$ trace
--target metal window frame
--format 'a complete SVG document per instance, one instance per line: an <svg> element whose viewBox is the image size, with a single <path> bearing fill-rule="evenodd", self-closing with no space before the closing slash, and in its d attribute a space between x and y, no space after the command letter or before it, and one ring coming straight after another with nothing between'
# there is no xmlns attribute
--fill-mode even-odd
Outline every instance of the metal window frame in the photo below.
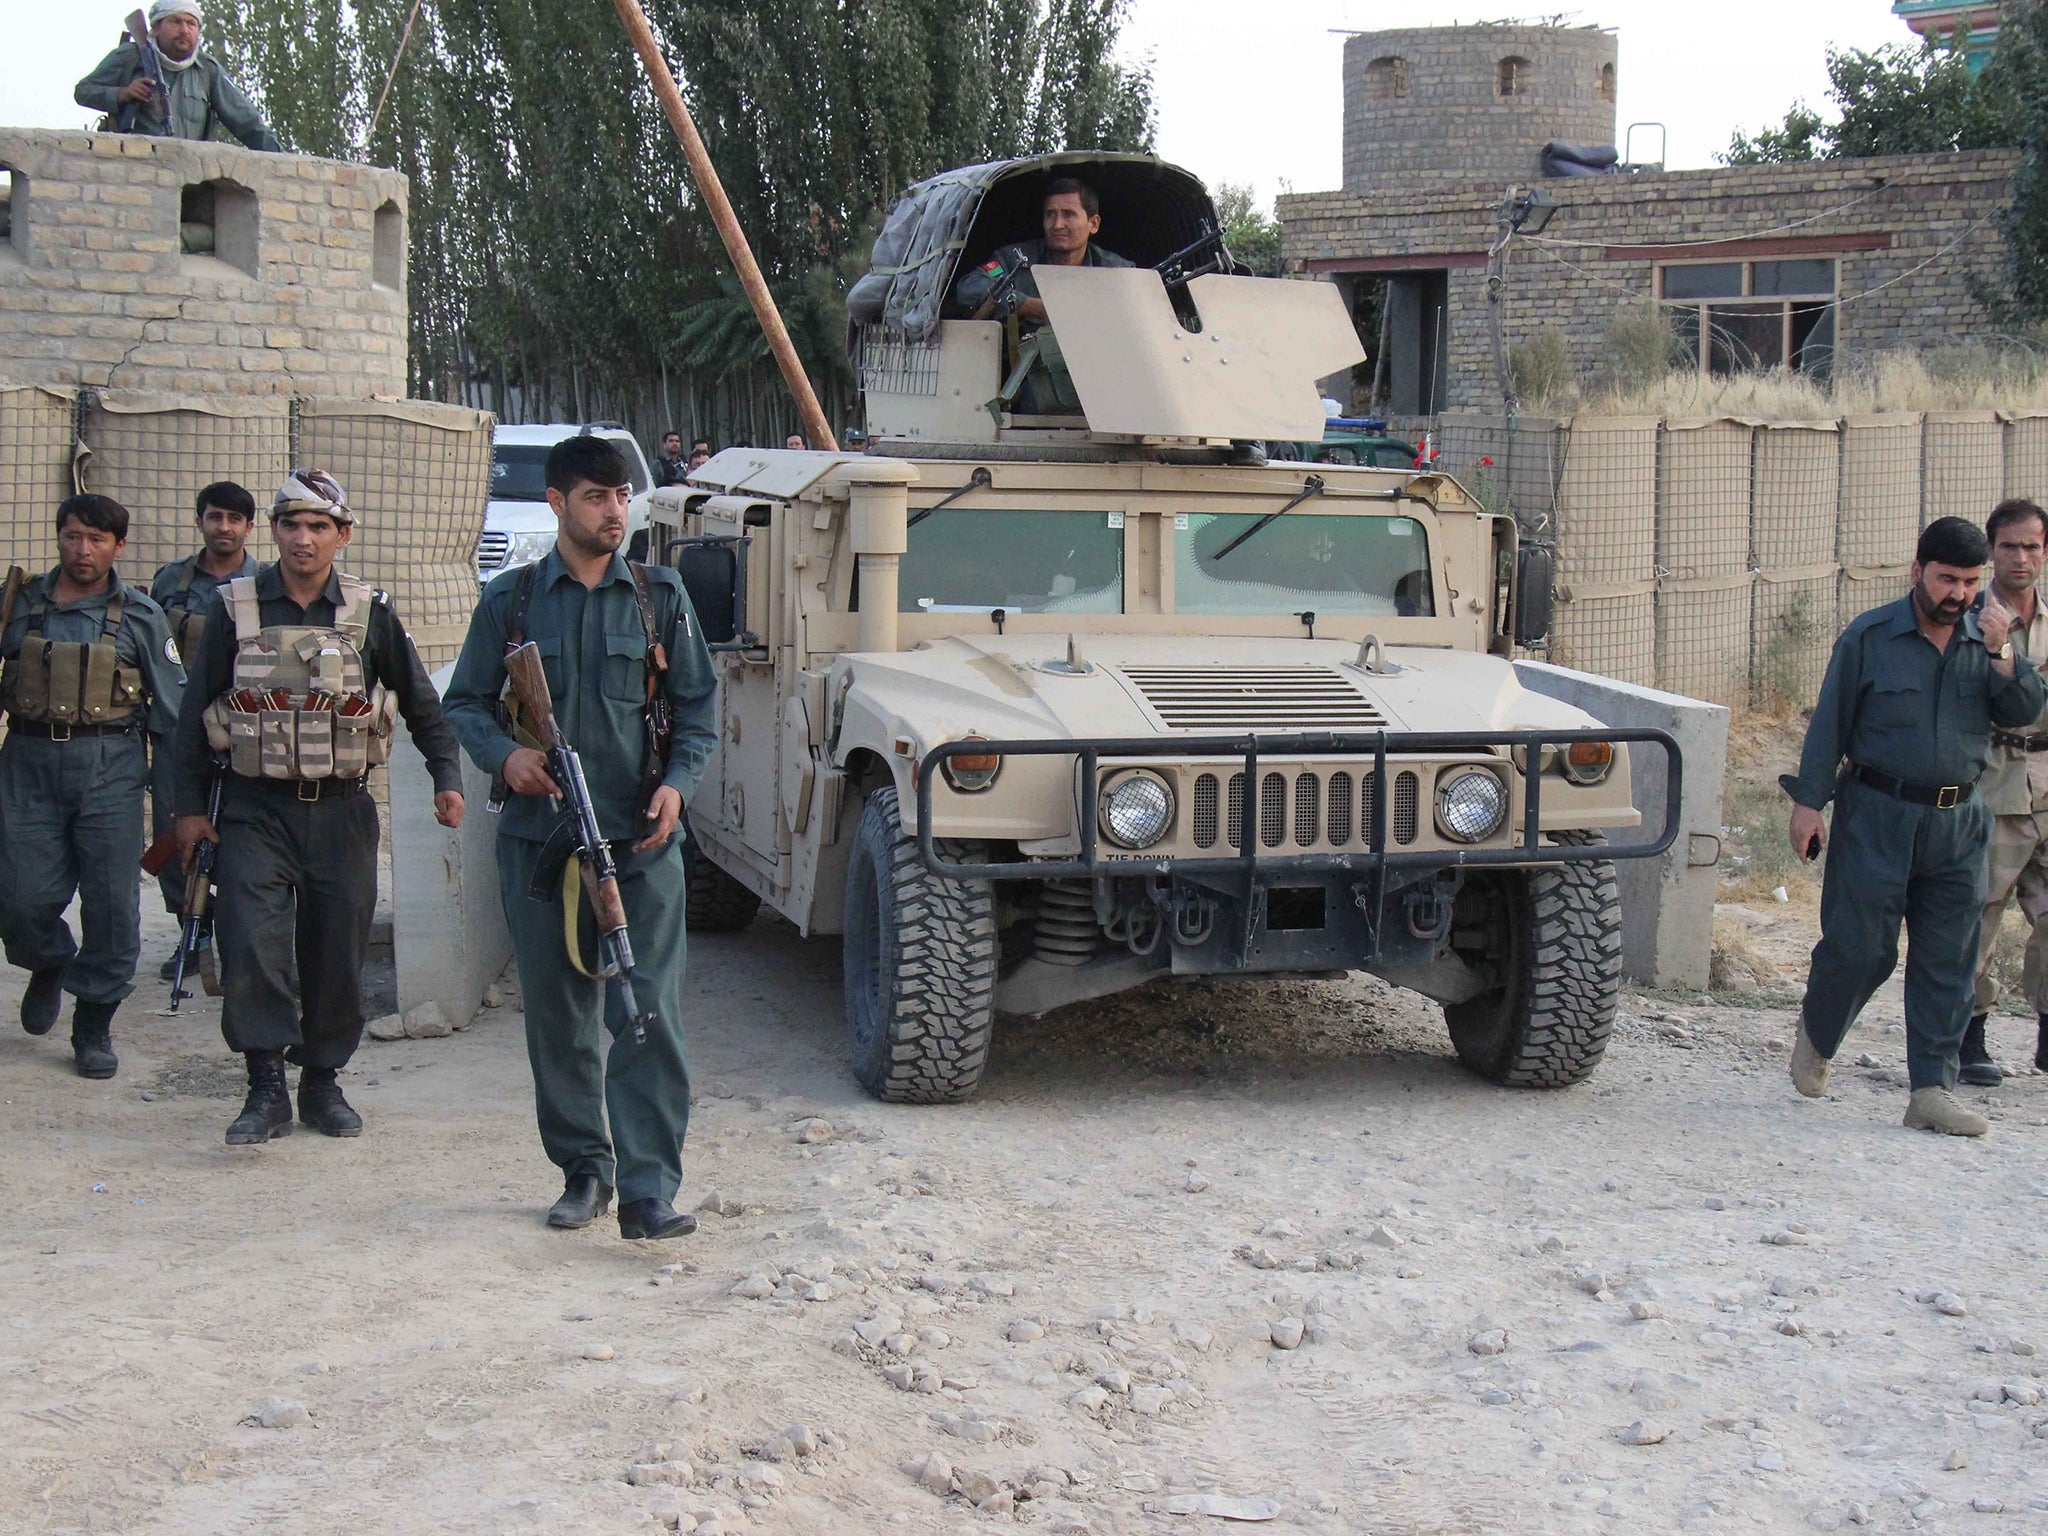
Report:
<svg viewBox="0 0 2048 1536"><path fill-rule="evenodd" d="M1684 762L1677 741L1667 731L1647 727L1491 732L1329 732L1172 738L1091 738L1054 741L951 741L932 748L919 760L915 779L916 839L923 866L941 878L969 881L1236 874L1256 884L1293 876L1338 872L1384 879L1387 870L1536 866L1658 857L1672 847L1680 831ZM1079 858L972 862L942 857L933 828L933 783L948 759L962 754L1006 756L1072 756L1078 761L1080 852ZM1227 757L1241 759L1247 787L1238 852L1227 857L1102 858L1097 814L1103 759ZM1390 851L1390 756L1470 754L1520 747L1537 770L1522 773L1523 836L1509 847L1450 847ZM1584 742L1657 745L1666 755L1663 825L1656 840L1638 844L1548 844L1541 842L1542 749ZM1372 759L1374 776L1370 819L1355 810L1366 830L1377 832L1377 847L1364 852L1275 855L1262 850L1255 793L1261 758L1367 758Z"/></svg>

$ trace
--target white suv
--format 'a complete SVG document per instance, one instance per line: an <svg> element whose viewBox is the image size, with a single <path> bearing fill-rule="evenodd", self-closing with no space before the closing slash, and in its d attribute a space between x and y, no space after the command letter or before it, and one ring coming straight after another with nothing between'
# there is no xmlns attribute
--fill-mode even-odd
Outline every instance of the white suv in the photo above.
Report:
<svg viewBox="0 0 2048 1536"><path fill-rule="evenodd" d="M544 467L550 448L569 437L586 434L610 440L626 458L631 492L625 553L631 559L644 559L646 553L651 477L645 456L631 432L618 422L584 424L499 425L494 429L492 473L485 525L475 554L479 582L486 582L500 571L542 559L555 545L558 524L547 503Z"/></svg>

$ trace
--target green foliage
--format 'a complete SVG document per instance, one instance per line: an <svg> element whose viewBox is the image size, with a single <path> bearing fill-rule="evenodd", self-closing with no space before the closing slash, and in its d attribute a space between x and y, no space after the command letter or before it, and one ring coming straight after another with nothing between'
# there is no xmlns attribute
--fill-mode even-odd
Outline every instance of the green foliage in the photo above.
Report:
<svg viewBox="0 0 2048 1536"><path fill-rule="evenodd" d="M1782 124L1751 136L1736 131L1721 161L1737 165L1941 152L2003 146L2012 143L2011 92L2005 75L1994 66L1975 76L1955 42L1939 46L1929 39L1917 46L1893 45L1873 51L1832 49L1828 51L1829 101L1837 116L1829 121L1803 103L1795 104Z"/></svg>
<svg viewBox="0 0 2048 1536"><path fill-rule="evenodd" d="M2008 7L2002 19L1997 51L1985 74L1995 74L2009 101L2015 142L2023 151L2011 205L2000 215L2005 251L1999 290L1988 296L1994 316L2018 328L2048 326L2048 12L2036 5L2018 9Z"/></svg>
<svg viewBox="0 0 2048 1536"><path fill-rule="evenodd" d="M1567 407L1575 387L1575 378L1567 338L1556 326L1544 325L1510 350L1509 368L1517 397L1524 407L1538 413Z"/></svg>
<svg viewBox="0 0 2048 1536"><path fill-rule="evenodd" d="M1223 182L1214 189L1214 200L1223 227L1226 243L1233 257L1245 264L1254 275L1276 277L1281 274L1281 228L1263 205L1258 204L1251 185Z"/></svg>
<svg viewBox="0 0 2048 1536"><path fill-rule="evenodd" d="M606 0L433 0L422 6L374 134L369 125L413 0L215 0L206 20L215 48L262 105L287 148L393 166L409 177L411 373L415 393L507 406L515 389L527 417L620 415L648 430L709 409L765 438L791 415L763 362L766 344L730 277L731 268L641 67ZM1153 135L1150 77L1115 60L1123 0L651 0L649 12L736 211L829 409L845 392L843 291L861 267L881 210L910 182L952 165L1063 148L1147 149ZM671 368L685 374L687 412L670 397ZM738 428L701 423L723 439Z"/></svg>
<svg viewBox="0 0 2048 1536"><path fill-rule="evenodd" d="M1639 392L1656 384L1688 358L1686 348L1674 330L1669 313L1652 299L1626 302L1618 308L1607 329L1605 351L1609 388L1621 393Z"/></svg>

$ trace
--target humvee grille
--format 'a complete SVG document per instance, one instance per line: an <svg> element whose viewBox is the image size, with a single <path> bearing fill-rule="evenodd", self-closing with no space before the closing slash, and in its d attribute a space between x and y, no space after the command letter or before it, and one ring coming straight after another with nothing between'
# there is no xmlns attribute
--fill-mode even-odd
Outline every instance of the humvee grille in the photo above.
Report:
<svg viewBox="0 0 2048 1536"><path fill-rule="evenodd" d="M1215 774L1205 773L1197 778L1193 800L1193 837L1197 846L1205 849L1215 846L1218 830L1218 780Z"/></svg>
<svg viewBox="0 0 2048 1536"><path fill-rule="evenodd" d="M1160 666L1128 665L1119 669L1168 729L1220 733L1243 730L1372 729L1385 725L1385 718L1349 680L1331 668L1314 666Z"/></svg>
<svg viewBox="0 0 2048 1536"><path fill-rule="evenodd" d="M1267 772L1259 780L1259 841L1266 848L1280 848L1284 843L1303 850L1325 847L1342 850L1355 844L1370 848L1377 842L1369 827L1375 774L1366 772L1300 770L1291 779L1281 772ZM1197 849L1214 849L1222 830L1226 849L1242 849L1245 787L1242 771L1230 776L1226 809L1219 818L1220 781L1217 773L1201 772L1193 786L1191 837ZM1414 844L1419 834L1420 782L1417 772L1403 769L1394 777L1391 810L1395 844Z"/></svg>

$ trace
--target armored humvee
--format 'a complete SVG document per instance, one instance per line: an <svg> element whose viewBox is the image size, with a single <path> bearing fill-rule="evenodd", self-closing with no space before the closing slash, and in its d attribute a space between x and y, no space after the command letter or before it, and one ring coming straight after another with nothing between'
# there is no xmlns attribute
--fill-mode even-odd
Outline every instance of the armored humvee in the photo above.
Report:
<svg viewBox="0 0 2048 1536"><path fill-rule="evenodd" d="M841 933L852 1070L880 1098L934 1103L975 1090L998 1014L1030 1014L1168 977L1370 972L1441 1001L1458 1057L1497 1083L1557 1087L1585 1078L1605 1050L1621 976L1620 922L1612 858L1657 854L1670 844L1681 766L1668 735L1613 728L1520 686L1509 656L1547 626L1549 556L1444 474L1266 460L1258 446L1320 437L1319 379L1351 368L1363 353L1334 287L1238 275L1222 248L1211 198L1192 175L1146 156L1065 155L968 167L916 185L892 210L848 309L870 436L863 452L728 449L655 501L656 546L683 572L720 668L719 752L691 805L690 926L732 930L767 903L807 934ZM1133 266L1035 268L1056 350L1012 320L963 316L953 285L1005 245L1032 237L1048 179L1066 174L1098 189L1102 241ZM1663 837L1609 848L1602 834L1635 827L1628 748L1651 741L1669 755ZM1020 380L1050 352L1064 367L1080 412L1027 414Z"/></svg>

